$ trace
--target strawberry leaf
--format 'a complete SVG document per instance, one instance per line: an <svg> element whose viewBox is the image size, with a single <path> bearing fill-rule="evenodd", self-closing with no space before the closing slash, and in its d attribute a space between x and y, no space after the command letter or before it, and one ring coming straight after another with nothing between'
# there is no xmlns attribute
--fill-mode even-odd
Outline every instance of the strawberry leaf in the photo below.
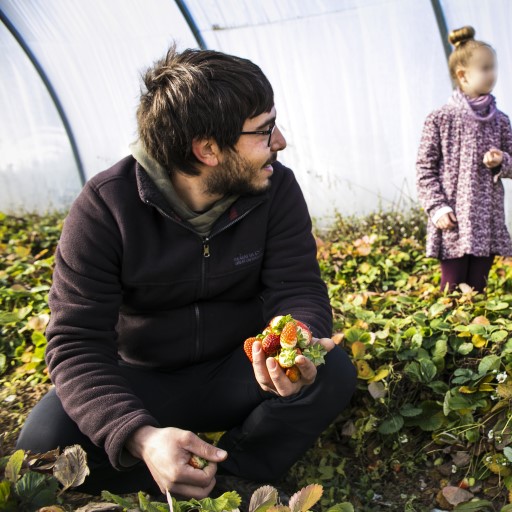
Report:
<svg viewBox="0 0 512 512"><path fill-rule="evenodd" d="M323 493L323 487L318 484L312 484L300 490L291 497L289 505L291 512L305 512L309 510L317 501L319 501Z"/></svg>
<svg viewBox="0 0 512 512"><path fill-rule="evenodd" d="M249 506L249 512L266 512L268 508L276 505L278 498L278 491L274 487L270 486L262 486L255 491L252 495Z"/></svg>
<svg viewBox="0 0 512 512"><path fill-rule="evenodd" d="M18 479L24 458L25 454L23 450L17 450L9 459L5 468L5 478L11 482L16 483Z"/></svg>
<svg viewBox="0 0 512 512"><path fill-rule="evenodd" d="M227 512L238 509L241 503L241 499L238 493L234 491L230 491L223 494L217 498L214 499L210 498L206 498L198 501L199 507L201 510L213 512L220 512L227 511Z"/></svg>

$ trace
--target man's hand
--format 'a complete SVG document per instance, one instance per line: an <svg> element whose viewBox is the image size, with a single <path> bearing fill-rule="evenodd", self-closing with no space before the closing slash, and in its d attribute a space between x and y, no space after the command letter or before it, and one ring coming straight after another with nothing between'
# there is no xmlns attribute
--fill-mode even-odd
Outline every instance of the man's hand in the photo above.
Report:
<svg viewBox="0 0 512 512"><path fill-rule="evenodd" d="M297 356L295 363L298 367L301 374L301 378L293 384L286 375L284 371L273 357L267 358L262 349L261 342L255 341L252 347L253 366L255 375L258 382L263 390L272 392L283 397L292 395L300 391L302 387L313 383L317 374L317 369L313 363L305 357L301 355ZM311 343L320 343L328 352L334 348L335 344L330 338L313 338Z"/></svg>
<svg viewBox="0 0 512 512"><path fill-rule="evenodd" d="M456 215L452 212L450 212L443 215L437 220L436 225L437 228L445 230L448 229L452 229L456 226L457 222Z"/></svg>
<svg viewBox="0 0 512 512"><path fill-rule="evenodd" d="M488 151L484 154L483 162L486 167L490 169L497 167L502 164L503 160L503 152L498 149L493 147Z"/></svg>
<svg viewBox="0 0 512 512"><path fill-rule="evenodd" d="M132 455L144 461L163 494L168 490L172 494L176 494L188 498L202 499L208 496L215 484L216 463L222 461L227 457L227 453L203 441L196 435L191 432L175 428L157 428L150 426L145 426L135 431L126 443L126 447ZM188 462L193 453L209 461L208 465L203 469L193 468Z"/></svg>

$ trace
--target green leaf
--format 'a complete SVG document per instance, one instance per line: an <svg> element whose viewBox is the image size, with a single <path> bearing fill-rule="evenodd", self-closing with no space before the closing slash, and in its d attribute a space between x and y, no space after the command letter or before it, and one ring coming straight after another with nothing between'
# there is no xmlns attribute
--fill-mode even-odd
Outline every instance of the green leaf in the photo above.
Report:
<svg viewBox="0 0 512 512"><path fill-rule="evenodd" d="M353 505L348 502L345 502L334 505L334 506L329 508L326 512L354 512L354 508Z"/></svg>
<svg viewBox="0 0 512 512"><path fill-rule="evenodd" d="M437 373L437 369L433 362L428 359L421 359L419 362L420 366L419 371L420 369L421 383L427 384L432 381Z"/></svg>
<svg viewBox="0 0 512 512"><path fill-rule="evenodd" d="M509 304L506 302L499 301L495 300L491 300L486 303L486 309L490 310L491 311L500 311L509 308Z"/></svg>
<svg viewBox="0 0 512 512"><path fill-rule="evenodd" d="M449 305L440 303L435 303L430 307L429 312L430 317L434 317L438 315L444 311L449 307Z"/></svg>
<svg viewBox="0 0 512 512"><path fill-rule="evenodd" d="M458 352L463 355L468 355L472 351L474 347L472 343L464 342L466 343L462 343L458 348Z"/></svg>
<svg viewBox="0 0 512 512"><path fill-rule="evenodd" d="M500 368L501 360L500 356L492 355L488 355L483 358L480 362L478 369L478 373L482 375L482 374L486 374L493 370L497 370Z"/></svg>
<svg viewBox="0 0 512 512"><path fill-rule="evenodd" d="M52 477L30 471L23 475L21 479L15 484L15 491L23 505L21 509L25 508L31 510L35 510L44 506L54 504L56 500L56 493L58 489L58 482Z"/></svg>
<svg viewBox="0 0 512 512"><path fill-rule="evenodd" d="M203 499L198 501L202 510L207 511L213 512L217 512L230 511L239 508L241 503L241 499L238 493L234 491L223 493L220 497L214 499L208 498Z"/></svg>
<svg viewBox="0 0 512 512"><path fill-rule="evenodd" d="M405 417L412 417L420 415L423 411L421 408L417 407L416 408L413 404L407 403L400 408L400 414Z"/></svg>
<svg viewBox="0 0 512 512"><path fill-rule="evenodd" d="M435 358L440 357L440 358L444 358L447 352L447 340L445 339L440 339L436 341L436 343L432 352L432 356Z"/></svg>
<svg viewBox="0 0 512 512"><path fill-rule="evenodd" d="M492 333L490 337L491 341L496 342L501 342L505 340L508 336L508 331L504 330L497 330Z"/></svg>
<svg viewBox="0 0 512 512"><path fill-rule="evenodd" d="M24 450L17 450L9 459L6 466L5 471L5 478L12 483L16 483L19 477L25 454Z"/></svg>
<svg viewBox="0 0 512 512"><path fill-rule="evenodd" d="M404 368L404 373L414 382L421 382L422 376L420 372L420 364L415 361L408 363Z"/></svg>
<svg viewBox="0 0 512 512"><path fill-rule="evenodd" d="M445 382L438 380L431 382L427 385L434 393L445 396L443 395L448 391L449 387Z"/></svg>
<svg viewBox="0 0 512 512"><path fill-rule="evenodd" d="M5 480L1 481L0 482L0 511L2 508L2 504L6 504L8 502L11 492L11 485L9 481Z"/></svg>
<svg viewBox="0 0 512 512"><path fill-rule="evenodd" d="M148 496L147 496L142 492L138 492L139 505L141 512L168 512L169 508L167 504L160 502L151 502Z"/></svg>
<svg viewBox="0 0 512 512"><path fill-rule="evenodd" d="M397 414L383 421L378 428L378 432L382 434L387 435L392 434L398 432L402 428L404 424L404 420L401 415Z"/></svg>
<svg viewBox="0 0 512 512"><path fill-rule="evenodd" d="M459 504L452 510L459 512L488 512L486 511L492 512L494 509L493 504L487 500L477 500L475 501L471 501Z"/></svg>
<svg viewBox="0 0 512 512"><path fill-rule="evenodd" d="M129 509L134 507L134 505L135 505L133 501L116 495L108 491L105 490L101 492L101 496L103 500L113 502L118 505L119 505L125 509Z"/></svg>
<svg viewBox="0 0 512 512"><path fill-rule="evenodd" d="M0 354L0 375L4 373L6 371L7 365L7 358L5 354L1 353Z"/></svg>
<svg viewBox="0 0 512 512"><path fill-rule="evenodd" d="M503 449L503 453L507 459L511 462L512 462L512 448L508 446Z"/></svg>

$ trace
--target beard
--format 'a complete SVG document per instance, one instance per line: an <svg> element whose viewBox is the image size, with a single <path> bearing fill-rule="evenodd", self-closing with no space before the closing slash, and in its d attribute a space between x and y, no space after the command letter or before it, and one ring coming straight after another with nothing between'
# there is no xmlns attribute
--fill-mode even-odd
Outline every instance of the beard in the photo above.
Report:
<svg viewBox="0 0 512 512"><path fill-rule="evenodd" d="M262 167L257 167L242 157L235 151L230 151L221 166L213 173L208 176L205 181L205 192L214 195L254 195L259 194L270 188L271 184L269 178L264 182L258 182L258 178L262 172L262 168L275 162L277 158L277 153L273 153L267 162Z"/></svg>

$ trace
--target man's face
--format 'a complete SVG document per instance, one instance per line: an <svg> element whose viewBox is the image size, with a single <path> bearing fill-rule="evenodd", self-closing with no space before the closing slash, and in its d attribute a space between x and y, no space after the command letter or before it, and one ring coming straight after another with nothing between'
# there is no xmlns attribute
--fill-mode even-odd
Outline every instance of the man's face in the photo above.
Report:
<svg viewBox="0 0 512 512"><path fill-rule="evenodd" d="M210 194L219 194L223 195L232 194L240 195L260 193L270 187L270 177L273 172L272 164L277 158L277 152L283 150L286 146L286 141L276 125L268 146L269 136L261 134L243 134L235 145L234 150L229 149L222 151L222 160L217 168L206 177L205 182L206 192ZM276 114L275 106L270 111L246 120L243 126L242 132L263 131L267 130L275 126Z"/></svg>

